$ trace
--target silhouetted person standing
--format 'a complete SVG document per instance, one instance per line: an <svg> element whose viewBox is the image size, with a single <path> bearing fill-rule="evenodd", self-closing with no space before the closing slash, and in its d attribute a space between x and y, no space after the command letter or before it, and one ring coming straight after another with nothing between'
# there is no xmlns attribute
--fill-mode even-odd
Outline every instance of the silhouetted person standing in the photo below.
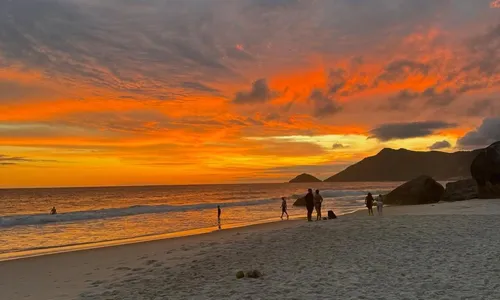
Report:
<svg viewBox="0 0 500 300"><path fill-rule="evenodd" d="M53 215L57 214L57 211L55 207L53 207L50 212L51 215Z"/></svg>
<svg viewBox="0 0 500 300"><path fill-rule="evenodd" d="M221 229L221 209L219 204L217 207L218 215L217 219L218 221L218 228Z"/></svg>
<svg viewBox="0 0 500 300"><path fill-rule="evenodd" d="M320 195L319 190L316 190L315 194L314 195L314 204L317 214L317 221L322 219L321 209L323 200L323 197Z"/></svg>
<svg viewBox="0 0 500 300"><path fill-rule="evenodd" d="M368 193L367 197L365 198L365 202L367 209L368 207L369 216L373 216L373 205L374 199L371 193Z"/></svg>
<svg viewBox="0 0 500 300"><path fill-rule="evenodd" d="M305 199L307 211L307 217L308 221L312 221L312 213L314 209L314 197L312 189L308 189L308 193L306 194Z"/></svg>

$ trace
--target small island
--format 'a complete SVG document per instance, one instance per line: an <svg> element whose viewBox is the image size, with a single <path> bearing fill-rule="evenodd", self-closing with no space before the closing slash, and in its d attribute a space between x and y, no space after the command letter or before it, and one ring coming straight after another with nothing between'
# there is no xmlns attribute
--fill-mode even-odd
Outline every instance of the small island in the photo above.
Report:
<svg viewBox="0 0 500 300"><path fill-rule="evenodd" d="M321 182L323 181L309 174L304 173L300 175L289 181L289 183L312 183Z"/></svg>

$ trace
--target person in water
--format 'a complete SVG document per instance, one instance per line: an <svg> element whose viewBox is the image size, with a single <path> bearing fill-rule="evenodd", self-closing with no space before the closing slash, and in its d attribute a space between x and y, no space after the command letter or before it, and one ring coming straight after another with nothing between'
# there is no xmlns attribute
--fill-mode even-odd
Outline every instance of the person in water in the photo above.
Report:
<svg viewBox="0 0 500 300"><path fill-rule="evenodd" d="M289 216L287 212L287 202L285 197L282 197L282 201L281 208L282 209L281 220L283 220L284 213L285 215L286 213L287 219L288 221L289 217Z"/></svg>
<svg viewBox="0 0 500 300"><path fill-rule="evenodd" d="M379 216L383 215L383 196L381 195L379 195L377 201L377 208L378 214Z"/></svg>
<svg viewBox="0 0 500 300"><path fill-rule="evenodd" d="M57 214L57 211L55 207L53 207L50 212L51 215L53 215Z"/></svg>
<svg viewBox="0 0 500 300"><path fill-rule="evenodd" d="M308 192L305 197L305 201L307 210L307 218L310 223L312 220L312 213L314 209L314 196L312 190L313 189L308 189Z"/></svg>
<svg viewBox="0 0 500 300"><path fill-rule="evenodd" d="M221 209L219 204L217 207L218 214L217 216L218 224L218 228L221 229Z"/></svg>
<svg viewBox="0 0 500 300"><path fill-rule="evenodd" d="M368 193L367 197L365 198L365 202L367 209L368 207L369 216L373 216L373 205L374 199L371 193Z"/></svg>
<svg viewBox="0 0 500 300"><path fill-rule="evenodd" d="M320 194L319 190L316 190L314 197L314 206L316 210L317 214L317 222L319 219L320 221L322 217L321 213L321 209L323 200L323 198Z"/></svg>

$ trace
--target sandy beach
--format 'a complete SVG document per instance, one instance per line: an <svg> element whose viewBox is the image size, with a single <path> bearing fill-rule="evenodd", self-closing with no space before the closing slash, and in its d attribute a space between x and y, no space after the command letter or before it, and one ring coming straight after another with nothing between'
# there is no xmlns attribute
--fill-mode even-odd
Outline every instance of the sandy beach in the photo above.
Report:
<svg viewBox="0 0 500 300"><path fill-rule="evenodd" d="M363 211L334 220L308 223L301 221L286 221L225 230L208 234L113 247L28 258L0 263L0 299L7 299L199 299L497 299L500 294L500 267L497 262L500 252L500 200L472 200L468 201L409 207L387 207L383 217L370 217ZM256 269L264 274L260 279L235 279L236 271Z"/></svg>

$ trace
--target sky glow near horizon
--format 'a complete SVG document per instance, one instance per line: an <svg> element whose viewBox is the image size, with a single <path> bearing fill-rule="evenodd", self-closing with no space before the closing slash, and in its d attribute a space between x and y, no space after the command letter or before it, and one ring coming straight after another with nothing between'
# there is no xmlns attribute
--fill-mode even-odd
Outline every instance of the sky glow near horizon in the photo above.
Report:
<svg viewBox="0 0 500 300"><path fill-rule="evenodd" d="M0 0L0 187L65 186L267 182L283 182L303 171L324 178L385 147L450 151L483 147L500 138L500 2L488 0L247 0L237 1L215 0L111 0L107 1L69 0Z"/></svg>

